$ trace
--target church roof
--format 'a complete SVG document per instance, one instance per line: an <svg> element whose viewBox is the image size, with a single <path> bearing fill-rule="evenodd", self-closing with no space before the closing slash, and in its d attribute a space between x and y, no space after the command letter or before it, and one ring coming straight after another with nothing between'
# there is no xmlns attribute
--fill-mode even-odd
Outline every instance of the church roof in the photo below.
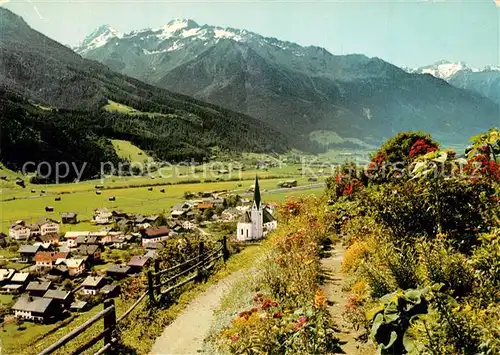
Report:
<svg viewBox="0 0 500 355"><path fill-rule="evenodd" d="M258 178L257 175L255 179L254 196L254 201L257 207L259 207L261 203L261 198L259 186L258 182Z"/></svg>
<svg viewBox="0 0 500 355"><path fill-rule="evenodd" d="M263 221L264 225L266 223L273 222L275 219L269 211L265 208L264 207L263 214Z"/></svg>
<svg viewBox="0 0 500 355"><path fill-rule="evenodd" d="M243 213L242 217L240 218L239 223L250 223L252 222L250 213L249 211L245 211L247 212Z"/></svg>

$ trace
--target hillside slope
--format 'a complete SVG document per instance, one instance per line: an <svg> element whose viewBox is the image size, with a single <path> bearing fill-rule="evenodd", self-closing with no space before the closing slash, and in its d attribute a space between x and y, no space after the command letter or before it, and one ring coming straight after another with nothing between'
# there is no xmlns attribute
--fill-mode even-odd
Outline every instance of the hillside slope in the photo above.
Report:
<svg viewBox="0 0 500 355"><path fill-rule="evenodd" d="M145 84L139 81L114 72L102 64L83 58L68 48L31 29L22 18L5 9L0 7L0 90L11 93L8 104L22 110L29 101L52 109L49 115L62 118L54 121L57 126L67 117L67 122L76 122L75 117L82 116L82 120L96 128L88 133L98 133L101 137L129 140L141 148L152 152L157 158L167 160L202 159L210 155L209 148L217 146L223 149L262 152L283 151L288 148L287 138L281 133L259 120L179 94ZM155 112L163 115L122 114L106 112L102 109L110 100L131 107L139 112ZM8 151L2 151L2 158L17 156ZM18 165L20 161L11 161Z"/></svg>
<svg viewBox="0 0 500 355"><path fill-rule="evenodd" d="M101 62L116 70L164 88L196 97L259 118L296 137L307 139L310 133L320 130L333 131L344 137L360 138L367 142L380 142L383 138L403 130L425 130L445 141L462 140L474 132L492 126L498 120L499 106L478 94L456 88L443 81L427 75L410 74L380 59L357 55L333 55L321 47L301 47L294 43L264 37L249 31L205 25L201 26L191 20L175 20L160 28L140 30L123 35L108 26L104 26L87 38L76 50L84 56Z"/></svg>

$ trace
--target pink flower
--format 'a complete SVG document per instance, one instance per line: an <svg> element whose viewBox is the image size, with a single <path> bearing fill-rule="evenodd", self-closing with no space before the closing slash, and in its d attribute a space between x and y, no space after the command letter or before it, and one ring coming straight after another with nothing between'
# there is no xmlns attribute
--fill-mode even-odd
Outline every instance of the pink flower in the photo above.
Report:
<svg viewBox="0 0 500 355"><path fill-rule="evenodd" d="M306 323L307 319L305 316L303 316L299 318L299 322L301 325Z"/></svg>
<svg viewBox="0 0 500 355"><path fill-rule="evenodd" d="M235 335L234 334L231 338L231 340L233 343L237 341L239 338L239 336Z"/></svg>

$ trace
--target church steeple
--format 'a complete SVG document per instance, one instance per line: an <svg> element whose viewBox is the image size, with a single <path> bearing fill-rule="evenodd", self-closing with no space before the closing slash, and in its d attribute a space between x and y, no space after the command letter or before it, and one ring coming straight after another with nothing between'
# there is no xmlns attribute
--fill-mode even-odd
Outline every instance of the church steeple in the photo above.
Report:
<svg viewBox="0 0 500 355"><path fill-rule="evenodd" d="M257 174L255 179L254 194L254 202L257 208L259 208L261 203L261 198L259 186L258 181L258 177Z"/></svg>

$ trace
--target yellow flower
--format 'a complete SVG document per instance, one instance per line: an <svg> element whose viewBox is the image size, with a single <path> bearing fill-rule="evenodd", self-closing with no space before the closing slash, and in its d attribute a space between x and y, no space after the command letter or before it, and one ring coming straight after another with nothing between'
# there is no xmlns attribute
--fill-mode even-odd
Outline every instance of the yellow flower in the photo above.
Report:
<svg viewBox="0 0 500 355"><path fill-rule="evenodd" d="M318 309L326 307L327 301L323 289L318 289L316 292L314 299L314 307Z"/></svg>

